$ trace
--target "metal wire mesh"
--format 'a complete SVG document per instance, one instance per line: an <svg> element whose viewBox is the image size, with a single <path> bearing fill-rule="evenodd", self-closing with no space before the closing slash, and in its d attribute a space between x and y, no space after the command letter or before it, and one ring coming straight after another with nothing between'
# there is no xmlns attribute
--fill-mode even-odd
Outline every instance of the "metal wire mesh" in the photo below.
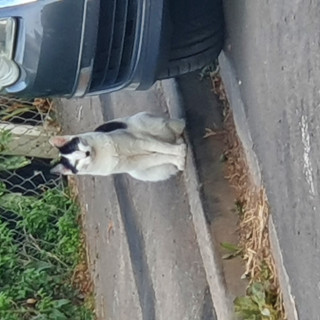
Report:
<svg viewBox="0 0 320 320"><path fill-rule="evenodd" d="M50 161L57 156L56 150L48 143L49 138L59 130L54 117L54 112L51 101L47 99L36 99L24 100L0 96L0 174L1 188L10 193L23 196L34 196L42 194L45 190L55 187L61 188L63 184L62 179L58 176L50 173ZM1 200L0 203L0 219L12 225L17 218L6 206Z"/></svg>
<svg viewBox="0 0 320 320"><path fill-rule="evenodd" d="M21 155L31 157L37 157L51 159L57 156L56 150L52 148L48 141L50 136L57 132L59 129L54 119L54 112L51 101L47 99L36 99L24 100L0 96L0 132L10 132L10 137L8 145L2 150L2 154L13 155Z"/></svg>
<svg viewBox="0 0 320 320"><path fill-rule="evenodd" d="M22 155L31 157L52 158L56 157L56 150L49 145L48 137L54 134L59 129L54 120L52 102L47 99L42 99L22 100L13 98L3 97L0 96L0 132L10 132L11 138L7 147L1 153L15 155Z"/></svg>
<svg viewBox="0 0 320 320"><path fill-rule="evenodd" d="M48 142L49 138L57 132L59 128L55 121L55 114L51 101L46 99L34 99L25 101L0 96L0 298L1 302L0 315L0 320L65 319L94 320L93 312L84 305L84 297L81 290L82 286L75 280L78 276L78 264L82 263L83 253L81 247L81 232L78 221L79 209L72 193L66 187L66 181L59 176L50 173L52 158L56 158L57 152Z"/></svg>

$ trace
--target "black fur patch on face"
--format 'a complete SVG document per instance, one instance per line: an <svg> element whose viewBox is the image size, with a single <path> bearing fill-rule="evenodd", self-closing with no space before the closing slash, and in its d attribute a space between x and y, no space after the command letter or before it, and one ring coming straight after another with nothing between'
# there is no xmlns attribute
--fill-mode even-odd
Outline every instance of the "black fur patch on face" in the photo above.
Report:
<svg viewBox="0 0 320 320"><path fill-rule="evenodd" d="M60 163L67 169L71 170L72 173L75 174L79 171L71 164L67 158L63 157L62 156L59 162Z"/></svg>
<svg viewBox="0 0 320 320"><path fill-rule="evenodd" d="M70 154L74 152L80 150L78 149L78 145L80 141L81 140L77 137L73 138L71 140L61 147L58 148L61 154Z"/></svg>
<svg viewBox="0 0 320 320"><path fill-rule="evenodd" d="M127 127L126 123L114 121L112 121L101 125L95 129L95 132L111 132L120 129L126 129Z"/></svg>

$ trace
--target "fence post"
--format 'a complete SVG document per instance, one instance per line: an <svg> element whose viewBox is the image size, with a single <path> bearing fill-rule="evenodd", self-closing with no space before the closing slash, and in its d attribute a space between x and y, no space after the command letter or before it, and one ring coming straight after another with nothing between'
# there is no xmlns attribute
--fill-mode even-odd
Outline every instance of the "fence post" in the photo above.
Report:
<svg viewBox="0 0 320 320"><path fill-rule="evenodd" d="M1 153L8 155L21 155L31 157L35 157L51 159L58 157L58 150L52 147L49 143L49 139L55 132L54 128L45 128L42 126L35 126L23 124L14 124L6 122L0 122L0 131L4 130L8 130L12 133L12 138L9 144L6 149Z"/></svg>

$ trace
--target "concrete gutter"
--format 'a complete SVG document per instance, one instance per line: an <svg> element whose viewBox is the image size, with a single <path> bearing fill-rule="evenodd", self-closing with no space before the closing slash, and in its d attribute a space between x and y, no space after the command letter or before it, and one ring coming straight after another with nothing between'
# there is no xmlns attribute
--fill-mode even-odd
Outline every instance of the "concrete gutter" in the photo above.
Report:
<svg viewBox="0 0 320 320"><path fill-rule="evenodd" d="M220 72L226 91L229 102L232 109L236 128L240 139L243 145L252 177L257 186L263 186L261 175L261 170L257 158L257 156L253 148L253 141L251 136L244 104L239 87L242 84L238 80L236 72L229 58L222 52L219 58ZM281 288L283 295L285 307L288 319L297 320L298 316L294 298L291 291L290 279L284 265L282 254L275 226L272 217L269 218L269 233L271 245Z"/></svg>
<svg viewBox="0 0 320 320"><path fill-rule="evenodd" d="M218 319L225 320L234 318L232 301L227 291L223 270L222 271L221 259L218 250L219 245L212 237L207 224L204 206L201 197L199 189L200 184L192 148L188 149L185 172L184 176L188 199L198 243L206 274L216 314ZM179 91L178 85L174 79L159 82L158 89L162 92L168 108L171 117L184 117L183 99ZM191 145L190 140L186 132L185 138L188 145Z"/></svg>

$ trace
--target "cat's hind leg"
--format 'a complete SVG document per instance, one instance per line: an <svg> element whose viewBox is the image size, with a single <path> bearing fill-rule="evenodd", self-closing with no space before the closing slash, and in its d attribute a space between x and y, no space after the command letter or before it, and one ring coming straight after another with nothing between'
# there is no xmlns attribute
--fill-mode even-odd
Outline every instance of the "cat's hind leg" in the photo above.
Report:
<svg viewBox="0 0 320 320"><path fill-rule="evenodd" d="M185 121L182 119L172 119L164 117L159 116L145 112L141 112L133 116L128 120L129 126L129 132L131 129L134 134L145 134L156 137L158 139L171 143L176 143L176 141L182 134L185 127Z"/></svg>
<svg viewBox="0 0 320 320"><path fill-rule="evenodd" d="M165 142L162 141L155 138L151 138L149 137L148 139L144 139L136 140L135 143L137 150L141 150L145 152L157 153L161 154L178 156L183 157L185 157L186 153L186 149L187 147L185 143L183 143L183 141L179 144L173 144Z"/></svg>
<svg viewBox="0 0 320 320"><path fill-rule="evenodd" d="M138 155L133 157L127 158L125 163L118 167L118 173L124 172L141 171L149 170L148 169L164 165L172 165L176 167L180 171L184 171L185 159L185 154L179 156L166 154L160 154L154 153L147 155Z"/></svg>
<svg viewBox="0 0 320 320"><path fill-rule="evenodd" d="M153 181L153 182L166 180L170 178L172 176L178 173L178 171L177 167L171 164L163 164L165 165L161 165L149 168L144 170L138 171L134 171L128 172L131 176L139 180L146 181Z"/></svg>

